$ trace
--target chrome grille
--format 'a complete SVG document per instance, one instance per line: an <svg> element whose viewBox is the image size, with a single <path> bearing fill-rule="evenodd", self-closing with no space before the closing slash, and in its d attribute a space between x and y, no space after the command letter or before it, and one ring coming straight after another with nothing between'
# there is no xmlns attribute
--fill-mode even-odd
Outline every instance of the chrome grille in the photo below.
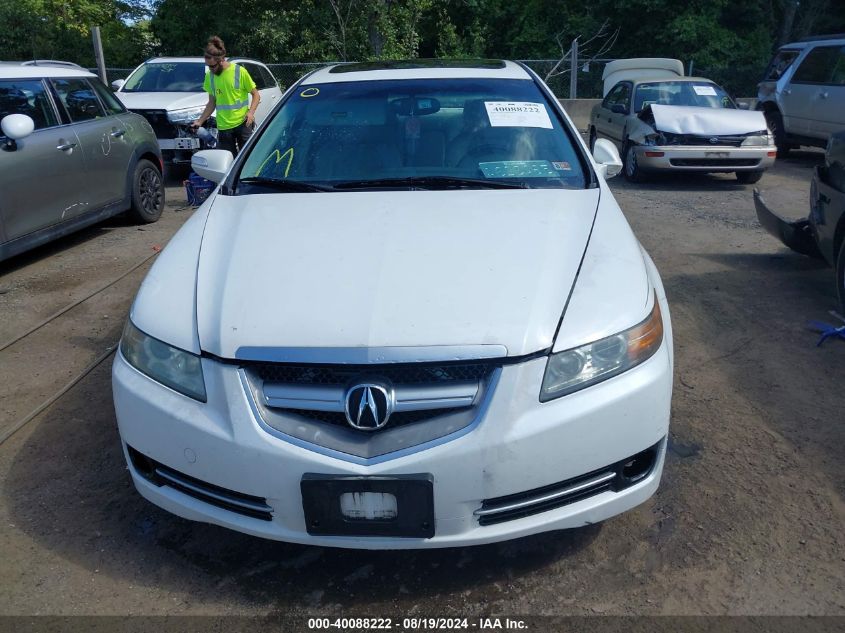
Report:
<svg viewBox="0 0 845 633"><path fill-rule="evenodd" d="M344 427L349 427L344 413L324 411L297 409L282 409L280 410L312 420ZM426 421L442 414L444 410L440 409L439 410L417 411L411 411L395 413L390 417L390 427L393 428L409 424ZM449 409L450 413L460 409Z"/></svg>
<svg viewBox="0 0 845 633"><path fill-rule="evenodd" d="M243 362L240 371L241 379L257 417L268 432L367 460L461 432L481 419L502 371L501 359L453 362L427 362L399 364L338 365L253 362ZM346 402L349 389L365 383L384 386L392 399L392 412L384 425L376 429L354 426L346 419Z"/></svg>
<svg viewBox="0 0 845 633"><path fill-rule="evenodd" d="M740 147L745 139L747 135L736 135L706 136L682 134L664 133L665 143L667 145L700 146L723 146ZM767 134L763 131L758 134Z"/></svg>
<svg viewBox="0 0 845 633"><path fill-rule="evenodd" d="M495 364L486 362L475 363L435 364L422 363L407 365L297 365L270 363L256 363L250 366L263 381L276 383L320 385L348 385L363 375L377 375L386 379L395 384L423 384L459 381L476 381L486 379L495 368Z"/></svg>

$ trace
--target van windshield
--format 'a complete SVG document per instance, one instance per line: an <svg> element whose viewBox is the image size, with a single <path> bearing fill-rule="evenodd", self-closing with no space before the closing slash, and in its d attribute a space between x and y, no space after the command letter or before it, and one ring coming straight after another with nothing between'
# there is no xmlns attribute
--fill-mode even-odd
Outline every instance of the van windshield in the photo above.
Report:
<svg viewBox="0 0 845 633"><path fill-rule="evenodd" d="M381 188L474 188L515 186L536 188L584 188L589 180L580 155L557 115L533 81L494 79L416 79L342 82L299 86L263 131L240 171L240 182L260 186L270 180L323 186L321 190Z"/></svg>

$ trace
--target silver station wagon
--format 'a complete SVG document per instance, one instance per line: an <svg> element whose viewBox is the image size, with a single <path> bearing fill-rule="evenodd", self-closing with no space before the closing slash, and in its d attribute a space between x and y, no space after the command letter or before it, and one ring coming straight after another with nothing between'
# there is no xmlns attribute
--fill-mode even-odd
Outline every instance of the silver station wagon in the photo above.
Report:
<svg viewBox="0 0 845 633"><path fill-rule="evenodd" d="M158 221L164 206L161 155L152 129L144 118L128 112L95 75L82 69L41 66L1 65L0 70L0 197L0 261L59 237L128 210L136 221L146 223Z"/></svg>

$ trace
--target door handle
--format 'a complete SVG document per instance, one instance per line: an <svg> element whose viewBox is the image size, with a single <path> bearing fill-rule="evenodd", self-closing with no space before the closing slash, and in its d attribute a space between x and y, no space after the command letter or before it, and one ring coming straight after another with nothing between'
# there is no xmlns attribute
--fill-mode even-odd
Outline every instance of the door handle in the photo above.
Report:
<svg viewBox="0 0 845 633"><path fill-rule="evenodd" d="M60 143L56 148L57 150L64 151L70 150L76 147L78 143L72 142L60 142Z"/></svg>
<svg viewBox="0 0 845 633"><path fill-rule="evenodd" d="M783 94L786 95L791 95L791 89L784 89Z"/></svg>
<svg viewBox="0 0 845 633"><path fill-rule="evenodd" d="M829 97L829 93L827 92L822 92L818 95L823 99L827 99Z"/></svg>
<svg viewBox="0 0 845 633"><path fill-rule="evenodd" d="M119 138L125 135L126 131L127 130L118 129L114 129L110 134L110 136L115 138Z"/></svg>

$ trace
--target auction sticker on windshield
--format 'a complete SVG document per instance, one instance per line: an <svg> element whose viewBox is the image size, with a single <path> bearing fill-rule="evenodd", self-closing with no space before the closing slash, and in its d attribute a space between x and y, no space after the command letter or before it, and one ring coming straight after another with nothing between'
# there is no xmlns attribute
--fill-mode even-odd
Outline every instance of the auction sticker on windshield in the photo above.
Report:
<svg viewBox="0 0 845 633"><path fill-rule="evenodd" d="M552 123L544 104L529 102L484 102L491 127L534 127L552 129Z"/></svg>
<svg viewBox="0 0 845 633"><path fill-rule="evenodd" d="M708 86L694 85L693 88L696 94L700 96L717 96L714 86Z"/></svg>

